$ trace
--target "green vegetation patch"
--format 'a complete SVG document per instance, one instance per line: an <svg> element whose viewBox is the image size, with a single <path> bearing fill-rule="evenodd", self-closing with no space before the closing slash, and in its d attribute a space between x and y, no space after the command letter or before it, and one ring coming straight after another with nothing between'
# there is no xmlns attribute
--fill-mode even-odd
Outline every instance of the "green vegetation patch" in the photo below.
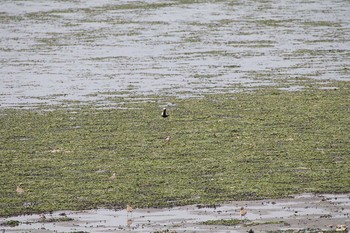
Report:
<svg viewBox="0 0 350 233"><path fill-rule="evenodd" d="M123 109L108 109L91 106L62 107L54 108L50 106L34 110L0 109L0 177L2 184L0 191L0 216L45 212L64 209L73 210L103 207L120 209L130 204L136 207L159 207L199 203L213 204L229 200L244 200L285 197L291 194L308 192L321 193L349 193L350 172L350 119L349 82L331 83L337 89L325 90L309 87L302 91L288 92L272 88L246 93L208 95L203 98L182 99L161 97L140 102L124 99ZM169 117L163 119L160 115L163 105L168 105ZM21 183L22 192L16 192L16 187ZM114 172L116 179L109 179Z"/></svg>
<svg viewBox="0 0 350 233"><path fill-rule="evenodd" d="M262 20L256 20L252 22L254 22L258 25L264 26L275 27L283 26L288 23L290 22L286 20L280 20L268 19L264 19Z"/></svg>
<svg viewBox="0 0 350 233"><path fill-rule="evenodd" d="M246 220L232 219L230 219L226 220L223 219L219 220L210 220L203 222L202 223L202 224L207 225L218 225L231 226L235 226L246 222Z"/></svg>
<svg viewBox="0 0 350 233"><path fill-rule="evenodd" d="M56 222L62 222L71 221L75 220L72 218L66 217L68 216L62 216L64 217L50 218L41 218L39 222L43 223Z"/></svg>
<svg viewBox="0 0 350 233"><path fill-rule="evenodd" d="M247 226L252 226L267 225L279 224L283 224L286 222L284 221L269 221L265 222L253 222L245 224Z"/></svg>
<svg viewBox="0 0 350 233"><path fill-rule="evenodd" d="M2 226L7 226L14 227L19 225L21 223L19 221L15 220L8 220L10 221L6 221L0 224Z"/></svg>
<svg viewBox="0 0 350 233"><path fill-rule="evenodd" d="M318 27L340 27L341 25L342 24L338 22L324 21L304 21L306 22L302 22L307 26Z"/></svg>

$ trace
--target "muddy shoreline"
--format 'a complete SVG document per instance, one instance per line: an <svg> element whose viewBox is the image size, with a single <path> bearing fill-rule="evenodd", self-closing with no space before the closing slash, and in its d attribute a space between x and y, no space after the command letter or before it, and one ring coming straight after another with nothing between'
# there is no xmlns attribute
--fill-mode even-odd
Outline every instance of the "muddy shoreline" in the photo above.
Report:
<svg viewBox="0 0 350 233"><path fill-rule="evenodd" d="M180 232L246 232L251 229L255 232L262 232L284 230L300 230L304 229L323 230L334 230L341 225L346 226L350 226L350 194L340 194L336 195L330 194L317 195L313 194L304 194L282 199L269 199L253 201L238 201L223 203L214 207L204 208L198 205L183 206L179 207L159 209L150 208L146 209L136 209L131 213L127 213L126 210L115 210L101 209L81 211L59 211L49 214L45 214L45 219L56 218L63 215L73 219L72 221L56 222L46 223L40 222L43 215L36 215L20 216L5 218L0 218L1 223L11 220L16 220L20 222L19 226L13 227L0 227L3 232L74 232L78 231L85 232L147 232L164 231L166 230ZM203 224L204 221L211 220L219 220L222 219L240 219L246 222L235 226L207 225ZM249 211L244 218L239 215L239 210L243 205Z"/></svg>

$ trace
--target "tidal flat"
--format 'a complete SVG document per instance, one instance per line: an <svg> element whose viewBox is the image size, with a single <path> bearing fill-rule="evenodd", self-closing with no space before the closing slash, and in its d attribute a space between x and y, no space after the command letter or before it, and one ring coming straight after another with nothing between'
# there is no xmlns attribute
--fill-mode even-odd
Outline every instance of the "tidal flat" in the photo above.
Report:
<svg viewBox="0 0 350 233"><path fill-rule="evenodd" d="M350 209L348 207L350 203L349 195L341 194L301 194L282 199L266 199L251 201L233 201L212 205L201 204L167 208L135 208L132 214L128 214L125 209L121 210L113 209L98 209L79 211L70 211L64 210L42 214L15 216L4 219L0 217L0 226L2 231L15 233L20 232L89 232L93 233L112 232L122 233L131 232L171 233L188 232L207 233L212 232L225 233L229 232L236 233L245 233L249 231L276 233L316 233L347 232L346 226L349 222ZM247 212L244 217L240 217L239 211L243 205Z"/></svg>
<svg viewBox="0 0 350 233"><path fill-rule="evenodd" d="M148 210L158 216L171 207L175 216L194 210L196 205L208 207L222 205L218 211L229 210L230 216L221 219L221 212L216 212L181 228L182 224L193 220L181 219L168 227L177 231L199 230L197 225L207 221L215 226L201 225L202 232L219 231L217 225L239 223L241 233L250 230L234 214L241 204L248 207L250 224L258 229L268 226L277 232L290 232L286 224L290 224L294 231L300 223L302 232L315 225L314 233L320 229L335 230L335 224L349 224L348 219L350 130L349 117L350 8L347 0L325 0L321 2L300 0L233 1L181 0L164 1L158 0L133 1L53 0L48 2L28 1L3 1L0 13L0 165L0 218L1 230L22 232L24 224L28 222L27 230L47 232L44 228L59 232L58 224L74 225L61 231L77 231L75 225L80 223L79 231L85 231L90 218L97 218L102 222L87 230L91 232L107 231L104 222L112 220L112 233L121 226L121 232L137 229L142 232L145 216L150 217L157 226L148 227L148 231L166 231L158 225L165 224L160 218L150 216ZM273 203L284 203L284 198L306 193L314 195L312 199L302 199L305 205L295 213L301 220L290 222L292 215L281 220L274 218L284 213L287 204L280 208L270 208L279 211L270 218L259 214L261 200L269 200ZM124 216L125 205L132 205L136 211L130 228L128 216ZM325 210L310 223L311 213L320 206ZM88 211L87 217L73 214L66 218L58 213L74 213ZM39 222L35 229L30 227L32 213ZM165 106L170 116L164 119L159 115ZM225 203L235 203L234 209L227 207ZM329 201L319 197L332 194ZM255 222L261 215L264 222ZM59 222L73 217L73 221ZM314 209L308 204L315 201ZM48 217L43 221L41 214Z"/></svg>
<svg viewBox="0 0 350 233"><path fill-rule="evenodd" d="M126 101L124 108L105 109L92 106L85 106L32 109L1 109L0 150L2 188L0 192L1 203L0 216L46 212L65 209L78 210L102 207L118 209L130 204L136 207L165 207L201 203L211 204L231 200L249 200L285 197L292 194L305 193L349 193L350 117L349 82L336 82L333 89L312 88L291 92L270 88L251 92L209 95L203 98L157 98L142 102ZM161 118L162 106L168 106L169 117ZM24 193L16 193L16 187L20 183ZM109 178L115 172L115 180Z"/></svg>

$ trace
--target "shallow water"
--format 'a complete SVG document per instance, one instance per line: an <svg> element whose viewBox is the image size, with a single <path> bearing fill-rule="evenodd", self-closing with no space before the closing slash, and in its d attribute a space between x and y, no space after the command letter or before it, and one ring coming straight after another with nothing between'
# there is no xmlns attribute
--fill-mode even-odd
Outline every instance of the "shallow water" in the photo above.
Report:
<svg viewBox="0 0 350 233"><path fill-rule="evenodd" d="M141 94L160 94L184 97L201 95L207 93L239 91L242 87L250 89L268 85L282 85L281 87L293 90L301 88L299 79L311 79L315 82L323 82L327 80L350 80L348 67L350 58L350 3L346 0L308 1L304 0L230 1L179 1L161 1L157 0L139 1L125 0L119 1L54 0L50 1L30 0L28 1L1 1L0 19L0 103L2 107L20 106L27 107L40 104L67 104L73 101L82 101L86 103L117 105L119 100L112 97L124 97Z"/></svg>
<svg viewBox="0 0 350 233"><path fill-rule="evenodd" d="M246 232L252 228L257 232L263 232L267 230L296 229L316 228L321 229L328 229L331 225L335 227L338 225L350 225L350 198L349 194L337 195L326 194L317 196L312 194L304 194L287 199L267 200L235 202L230 202L214 208L198 208L195 206L187 206L162 209L135 209L133 213L129 214L124 210L111 210L103 209L83 211L60 211L50 214L46 214L46 219L57 217L64 213L69 217L74 219L74 221L50 223L39 223L40 215L21 216L6 218L0 218L0 223L9 220L16 220L22 223L16 227L0 227L0 230L7 232L69 232L76 231L99 232L151 232L169 229L179 232L228 232ZM222 219L243 219L257 223L284 221L280 223L252 226L241 224L229 227L208 225L200 224L204 221ZM243 205L248 211L247 215L243 218L239 216L239 209Z"/></svg>

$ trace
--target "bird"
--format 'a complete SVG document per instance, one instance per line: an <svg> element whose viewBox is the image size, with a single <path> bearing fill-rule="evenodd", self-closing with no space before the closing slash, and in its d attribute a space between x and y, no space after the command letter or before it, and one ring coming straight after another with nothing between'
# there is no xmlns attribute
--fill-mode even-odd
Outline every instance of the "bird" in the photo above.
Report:
<svg viewBox="0 0 350 233"><path fill-rule="evenodd" d="M133 220L131 219L127 219L127 226L130 227L131 227L131 226L133 222Z"/></svg>
<svg viewBox="0 0 350 233"><path fill-rule="evenodd" d="M347 226L345 225L338 225L336 228L336 232L347 232Z"/></svg>
<svg viewBox="0 0 350 233"><path fill-rule="evenodd" d="M163 110L161 116L164 118L169 116L169 114L167 114L166 108L163 108Z"/></svg>
<svg viewBox="0 0 350 233"><path fill-rule="evenodd" d="M241 218L245 216L247 214L247 210L243 207L242 206L239 212L241 217Z"/></svg>
<svg viewBox="0 0 350 233"><path fill-rule="evenodd" d="M166 142L169 142L171 138L172 137L168 136L165 138Z"/></svg>
<svg viewBox="0 0 350 233"><path fill-rule="evenodd" d="M40 218L41 221L45 221L46 219L46 217L43 213L42 215L41 213Z"/></svg>
<svg viewBox="0 0 350 233"><path fill-rule="evenodd" d="M23 194L24 193L24 189L21 187L19 187L23 184L19 184L16 188L17 195L18 194Z"/></svg>
<svg viewBox="0 0 350 233"><path fill-rule="evenodd" d="M134 212L133 211L133 208L129 205L127 205L126 210L127 210L127 214L130 213Z"/></svg>
<svg viewBox="0 0 350 233"><path fill-rule="evenodd" d="M115 180L116 179L116 175L117 174L113 173L112 176L109 177L110 180Z"/></svg>

